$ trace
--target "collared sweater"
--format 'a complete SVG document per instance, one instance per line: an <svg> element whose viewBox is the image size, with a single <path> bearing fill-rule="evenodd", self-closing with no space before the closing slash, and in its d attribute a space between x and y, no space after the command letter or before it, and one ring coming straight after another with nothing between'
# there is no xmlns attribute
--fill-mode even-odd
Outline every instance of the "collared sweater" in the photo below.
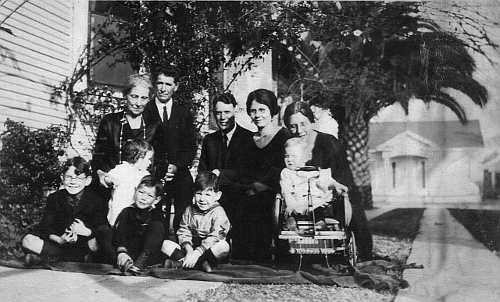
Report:
<svg viewBox="0 0 500 302"><path fill-rule="evenodd" d="M188 244L191 245L202 253L204 253L213 246L220 241L225 240L226 237L230 228L230 222L223 208L217 203L212 207L205 211L201 211L196 205L192 205L186 208L185 212L183 214L179 229L177 233L179 244L183 247ZM201 242L201 246L193 246L193 242Z"/></svg>

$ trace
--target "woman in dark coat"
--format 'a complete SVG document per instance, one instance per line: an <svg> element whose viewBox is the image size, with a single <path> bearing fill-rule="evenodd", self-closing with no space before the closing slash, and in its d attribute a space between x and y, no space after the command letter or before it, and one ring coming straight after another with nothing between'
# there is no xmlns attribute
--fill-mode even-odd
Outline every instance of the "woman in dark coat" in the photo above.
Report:
<svg viewBox="0 0 500 302"><path fill-rule="evenodd" d="M149 102L152 89L152 85L148 76L144 75L135 74L130 76L124 86L123 93L126 103L124 111L108 114L103 118L99 126L93 153L93 157L91 162L93 171L97 174L96 180L103 186L107 188L104 178L109 171L122 161L121 154L121 149L127 140L136 139L142 139L151 143L155 132L156 125L146 122L142 113L147 103Z"/></svg>
<svg viewBox="0 0 500 302"><path fill-rule="evenodd" d="M253 136L254 143L248 151L248 166L243 177L251 184L247 193L247 197L240 205L238 222L233 227L233 258L262 261L271 260L271 243L273 234L272 211L276 193L280 192L279 181L281 170L285 167L284 158L284 143L291 135L288 130L277 125L273 120L279 112L277 99L273 92L265 89L259 89L250 93L246 101L247 112L258 129Z"/></svg>
<svg viewBox="0 0 500 302"><path fill-rule="evenodd" d="M311 146L312 158L306 165L316 166L324 169L331 168L332 178L338 182L348 187L349 196L353 211L353 215L350 225L356 237L356 241L360 260L369 260L373 258L372 252L373 244L372 235L368 225L367 219L362 206L360 193L355 186L345 151L340 143L334 136L313 130L311 125L314 121L314 116L308 104L304 102L294 102L285 109L284 116L284 123L291 132L294 137L299 137L306 141L307 145Z"/></svg>

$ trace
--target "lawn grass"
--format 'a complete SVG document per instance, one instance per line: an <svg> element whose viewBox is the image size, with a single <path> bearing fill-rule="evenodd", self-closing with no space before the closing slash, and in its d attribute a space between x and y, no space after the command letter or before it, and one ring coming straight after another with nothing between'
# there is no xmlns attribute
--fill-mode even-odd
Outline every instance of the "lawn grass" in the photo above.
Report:
<svg viewBox="0 0 500 302"><path fill-rule="evenodd" d="M345 288L332 286L304 285L295 285L283 284L279 285L235 284L224 284L218 287L199 293L187 294L185 301L191 302L212 301L295 301L299 302L306 301L352 301L389 302L394 300L395 292L384 291L378 292L370 289L358 288ZM412 242L418 233L420 221L425 209L411 209L396 209L376 217L369 222L372 230L374 242L374 252L381 256L388 256L394 263L405 264L410 252Z"/></svg>
<svg viewBox="0 0 500 302"><path fill-rule="evenodd" d="M453 209L448 209L451 215L467 229L476 240L483 243L486 247L492 251L500 252L500 211L490 210Z"/></svg>

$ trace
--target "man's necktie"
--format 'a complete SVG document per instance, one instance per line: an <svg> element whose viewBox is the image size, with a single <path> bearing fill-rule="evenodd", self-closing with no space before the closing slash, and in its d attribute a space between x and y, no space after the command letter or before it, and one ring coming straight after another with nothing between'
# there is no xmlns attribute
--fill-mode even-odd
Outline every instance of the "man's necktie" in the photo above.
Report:
<svg viewBox="0 0 500 302"><path fill-rule="evenodd" d="M163 108L163 123L166 127L168 124L168 115L166 107L166 104Z"/></svg>
<svg viewBox="0 0 500 302"><path fill-rule="evenodd" d="M68 201L70 205L71 205L73 209L77 206L79 201L78 196L74 195L70 195L68 198Z"/></svg>
<svg viewBox="0 0 500 302"><path fill-rule="evenodd" d="M226 134L223 134L222 138L221 147L221 153L220 164L220 168L225 168L226 158L227 154L227 150L228 138Z"/></svg>

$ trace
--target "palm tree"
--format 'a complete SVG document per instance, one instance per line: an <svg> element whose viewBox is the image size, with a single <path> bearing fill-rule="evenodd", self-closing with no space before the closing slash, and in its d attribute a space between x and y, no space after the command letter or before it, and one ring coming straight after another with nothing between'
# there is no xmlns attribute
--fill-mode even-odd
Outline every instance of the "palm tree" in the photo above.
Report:
<svg viewBox="0 0 500 302"><path fill-rule="evenodd" d="M418 6L413 3L370 3L343 3L341 7L333 3L321 3L324 15L329 16L322 22L315 21L319 26L309 28L309 39L303 39L302 43L289 48L294 54L287 56L296 59L291 64L295 69L295 77L282 78L282 82L293 84L284 85L286 93L298 94L306 100L322 95L323 107L331 108L340 125L339 136L346 149L355 181L362 195L364 205L368 208L373 206L368 160L369 121L383 108L399 102L407 113L410 98L417 98L427 102L437 102L450 108L464 124L467 120L465 110L453 97L446 93L445 88L450 88L463 92L477 105L482 106L487 102L487 90L472 77L475 66L475 62L467 50L467 44L451 33L443 31L434 22L420 18L418 14ZM344 29L342 35L334 31L340 28ZM346 15L350 19L343 19Z"/></svg>

